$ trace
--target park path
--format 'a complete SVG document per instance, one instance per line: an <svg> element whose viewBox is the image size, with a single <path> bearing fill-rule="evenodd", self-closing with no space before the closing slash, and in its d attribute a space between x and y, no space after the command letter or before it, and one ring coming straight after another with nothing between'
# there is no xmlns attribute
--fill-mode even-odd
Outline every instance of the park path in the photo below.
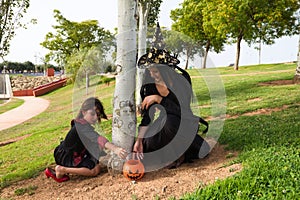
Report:
<svg viewBox="0 0 300 200"><path fill-rule="evenodd" d="M0 131L1 131L22 123L27 120L39 114L47 109L49 105L49 101L39 97L29 96L26 96L22 97L16 97L14 98L19 98L24 100L24 103L16 108L15 108L4 113L0 114Z"/></svg>

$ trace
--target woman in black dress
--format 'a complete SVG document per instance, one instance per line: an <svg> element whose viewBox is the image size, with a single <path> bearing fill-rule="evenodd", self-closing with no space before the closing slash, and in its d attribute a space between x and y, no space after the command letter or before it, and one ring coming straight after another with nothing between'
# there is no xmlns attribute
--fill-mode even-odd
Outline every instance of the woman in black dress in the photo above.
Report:
<svg viewBox="0 0 300 200"><path fill-rule="evenodd" d="M148 53L142 56L138 62L138 67L145 68L145 74L140 92L142 100L141 108L142 114L142 119L138 129L138 134L133 150L143 162L147 171L150 171L165 167L172 168L177 167L185 161L190 162L194 159L204 158L209 153L210 147L206 141L198 134L199 124L199 117L195 116L192 111L190 106L192 97L192 92L191 81L186 71L178 67L179 61L175 56L171 56L165 47L159 25L157 23L157 28L152 42L153 44ZM177 73L178 69L181 73Z"/></svg>
<svg viewBox="0 0 300 200"><path fill-rule="evenodd" d="M176 72L174 68L163 64L151 64L146 68L144 83L140 91L142 99L141 109L142 111L142 119L139 126L138 137L134 145L133 151L137 152L143 158L143 162L147 170L154 170L164 167L173 168L178 166L185 161L189 162L196 159L205 157L209 153L210 148L207 142L198 134L199 118L194 115L190 107L192 92L191 84L180 74Z"/></svg>
<svg viewBox="0 0 300 200"><path fill-rule="evenodd" d="M99 135L94 129L93 125L101 122L101 118L107 119L103 106L98 98L90 97L84 101L76 118L71 121L71 128L63 141L54 149L54 157L57 165L54 170L48 167L45 171L45 175L52 178L58 182L63 182L69 180L69 176L66 174L73 174L87 176L94 176L98 175L100 171L99 158L105 155L104 149L108 149L117 154L120 158L125 159L127 155L126 150L111 143L104 137Z"/></svg>

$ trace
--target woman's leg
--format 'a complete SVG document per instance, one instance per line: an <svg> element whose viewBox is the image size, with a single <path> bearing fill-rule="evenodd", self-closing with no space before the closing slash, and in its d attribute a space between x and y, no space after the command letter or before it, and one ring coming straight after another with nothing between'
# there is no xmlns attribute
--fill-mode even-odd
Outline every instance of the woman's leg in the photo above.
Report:
<svg viewBox="0 0 300 200"><path fill-rule="evenodd" d="M59 178L63 177L64 174L72 174L86 176L97 176L100 172L100 168L101 168L99 164L95 164L97 165L95 167L91 169L84 167L76 168L66 167L59 165L58 164L55 168L56 173L56 177Z"/></svg>

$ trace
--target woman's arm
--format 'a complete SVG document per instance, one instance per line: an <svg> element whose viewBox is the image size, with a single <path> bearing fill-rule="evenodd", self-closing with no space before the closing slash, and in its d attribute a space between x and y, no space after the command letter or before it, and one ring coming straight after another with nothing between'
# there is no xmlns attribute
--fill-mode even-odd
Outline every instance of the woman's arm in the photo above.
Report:
<svg viewBox="0 0 300 200"><path fill-rule="evenodd" d="M149 107L150 106L155 103L156 103L160 104L163 98L162 96L158 95L149 95L151 96L146 96L143 101L141 107L143 109L148 109Z"/></svg>
<svg viewBox="0 0 300 200"><path fill-rule="evenodd" d="M137 138L133 148L133 152L138 153L136 154L138 159L143 159L143 146L142 142L146 132L148 128L148 126L139 126L139 129Z"/></svg>

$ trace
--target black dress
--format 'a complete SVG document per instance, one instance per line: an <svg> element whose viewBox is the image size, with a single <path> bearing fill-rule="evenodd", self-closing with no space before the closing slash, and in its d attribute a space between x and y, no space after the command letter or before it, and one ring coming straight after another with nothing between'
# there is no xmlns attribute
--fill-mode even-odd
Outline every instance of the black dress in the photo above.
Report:
<svg viewBox="0 0 300 200"><path fill-rule="evenodd" d="M99 161L98 160L100 156L104 156L105 152L103 151L105 143L109 140L99 135L89 123L83 119L77 120L71 120L71 128L63 141L55 148L54 153L54 157L57 165L61 165L67 167L74 167L78 168L81 167L85 167L90 169L94 168Z"/></svg>
<svg viewBox="0 0 300 200"><path fill-rule="evenodd" d="M191 160L200 158L206 156L210 150L210 148L206 141L198 134L199 122L198 118L194 116L190 108L190 96L189 92L172 88L174 89L169 89L169 94L163 97L160 104L154 104L142 112L142 118L140 126L149 126L143 140L143 145L144 157L143 161L147 170L154 170L171 165L179 159L183 162L182 157L186 161L190 162ZM160 95L156 87L155 83L147 83L141 89L141 93L142 101L146 96L153 95Z"/></svg>

